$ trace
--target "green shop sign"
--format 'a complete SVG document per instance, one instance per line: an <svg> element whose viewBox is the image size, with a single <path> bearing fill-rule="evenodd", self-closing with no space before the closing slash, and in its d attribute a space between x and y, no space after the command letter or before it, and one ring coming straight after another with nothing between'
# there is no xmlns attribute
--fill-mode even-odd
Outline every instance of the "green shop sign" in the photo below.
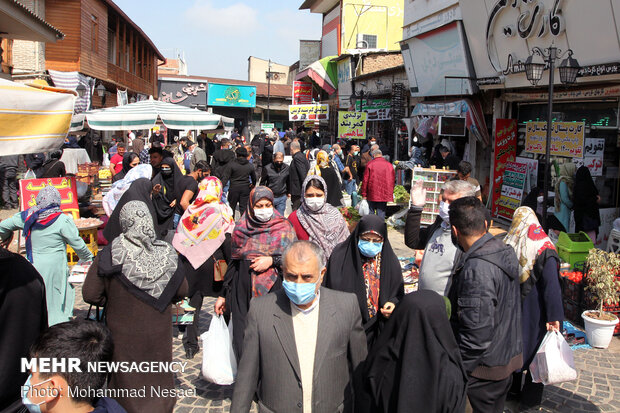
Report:
<svg viewBox="0 0 620 413"><path fill-rule="evenodd" d="M256 87L254 86L233 85L210 83L208 85L207 106L214 106L245 107L256 107Z"/></svg>

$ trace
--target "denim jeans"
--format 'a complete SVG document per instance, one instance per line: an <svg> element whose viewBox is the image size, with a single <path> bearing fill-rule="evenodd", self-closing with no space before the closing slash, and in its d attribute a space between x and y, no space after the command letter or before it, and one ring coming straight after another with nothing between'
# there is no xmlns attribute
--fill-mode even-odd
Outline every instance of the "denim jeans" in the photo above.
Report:
<svg viewBox="0 0 620 413"><path fill-rule="evenodd" d="M174 214L173 223L173 229L177 230L176 229L180 220L182 216L181 214L176 213Z"/></svg>
<svg viewBox="0 0 620 413"><path fill-rule="evenodd" d="M222 195L221 202L227 204L227 205L229 204L227 199L230 186L230 182L228 182L224 188L222 190Z"/></svg>
<svg viewBox="0 0 620 413"><path fill-rule="evenodd" d="M349 195L351 196L351 206L355 207L359 201L357 193L357 187L356 182L355 180L351 180L349 181L345 181L345 192Z"/></svg>
<svg viewBox="0 0 620 413"><path fill-rule="evenodd" d="M369 209L370 207L370 212L384 219L386 214L387 202L378 202L368 201Z"/></svg>
<svg viewBox="0 0 620 413"><path fill-rule="evenodd" d="M280 214L284 216L285 211L286 207L287 195L282 195L284 196L275 197L273 203L274 207Z"/></svg>

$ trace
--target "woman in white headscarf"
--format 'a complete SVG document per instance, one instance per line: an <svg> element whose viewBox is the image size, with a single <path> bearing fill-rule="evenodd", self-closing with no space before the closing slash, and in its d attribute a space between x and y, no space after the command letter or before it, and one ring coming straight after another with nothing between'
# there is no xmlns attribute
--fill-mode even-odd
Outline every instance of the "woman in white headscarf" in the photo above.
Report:
<svg viewBox="0 0 620 413"><path fill-rule="evenodd" d="M148 164L142 164L129 169L123 179L114 182L109 192L104 196L102 204L107 216L111 215L123 194L126 192L134 181L140 178L144 178L151 179L152 175L152 166Z"/></svg>

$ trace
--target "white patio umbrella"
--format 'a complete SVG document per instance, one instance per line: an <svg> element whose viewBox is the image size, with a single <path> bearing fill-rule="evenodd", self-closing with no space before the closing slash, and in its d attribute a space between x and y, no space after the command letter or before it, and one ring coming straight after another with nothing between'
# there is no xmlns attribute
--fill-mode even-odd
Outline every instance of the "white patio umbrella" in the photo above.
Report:
<svg viewBox="0 0 620 413"><path fill-rule="evenodd" d="M150 129L154 127L159 119L167 128L179 129L211 130L220 127L231 130L234 126L234 119L188 107L155 100L151 99L120 106L85 112L86 121L91 129L100 130L129 130Z"/></svg>

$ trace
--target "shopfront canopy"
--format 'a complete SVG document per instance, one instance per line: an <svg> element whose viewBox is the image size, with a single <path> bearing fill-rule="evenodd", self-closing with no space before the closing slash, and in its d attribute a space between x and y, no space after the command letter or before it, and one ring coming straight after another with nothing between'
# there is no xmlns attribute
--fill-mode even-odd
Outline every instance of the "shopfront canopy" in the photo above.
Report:
<svg viewBox="0 0 620 413"><path fill-rule="evenodd" d="M469 99L463 99L449 102L430 102L418 103L414 108L411 115L413 126L418 134L425 136L429 133L433 134L437 133L437 125L439 120L439 116L451 116L464 117L466 120L466 126L471 134L480 142L487 147L491 142L486 125L480 104Z"/></svg>
<svg viewBox="0 0 620 413"><path fill-rule="evenodd" d="M59 148L63 143L69 129L71 121L77 94L71 91L41 86L31 86L0 79L0 156L45 152Z"/></svg>
<svg viewBox="0 0 620 413"><path fill-rule="evenodd" d="M85 116L89 127L96 130L129 130L150 129L156 125L158 118L168 128L186 130L210 130L222 127L230 131L234 126L234 119L188 107L154 100L151 99L125 105L86 112ZM77 128L78 119L74 119Z"/></svg>
<svg viewBox="0 0 620 413"><path fill-rule="evenodd" d="M333 94L336 90L337 84L337 64L331 60L338 58L335 56L329 56L316 61L302 71L296 76L296 80L300 80L306 77L309 77L329 94Z"/></svg>

